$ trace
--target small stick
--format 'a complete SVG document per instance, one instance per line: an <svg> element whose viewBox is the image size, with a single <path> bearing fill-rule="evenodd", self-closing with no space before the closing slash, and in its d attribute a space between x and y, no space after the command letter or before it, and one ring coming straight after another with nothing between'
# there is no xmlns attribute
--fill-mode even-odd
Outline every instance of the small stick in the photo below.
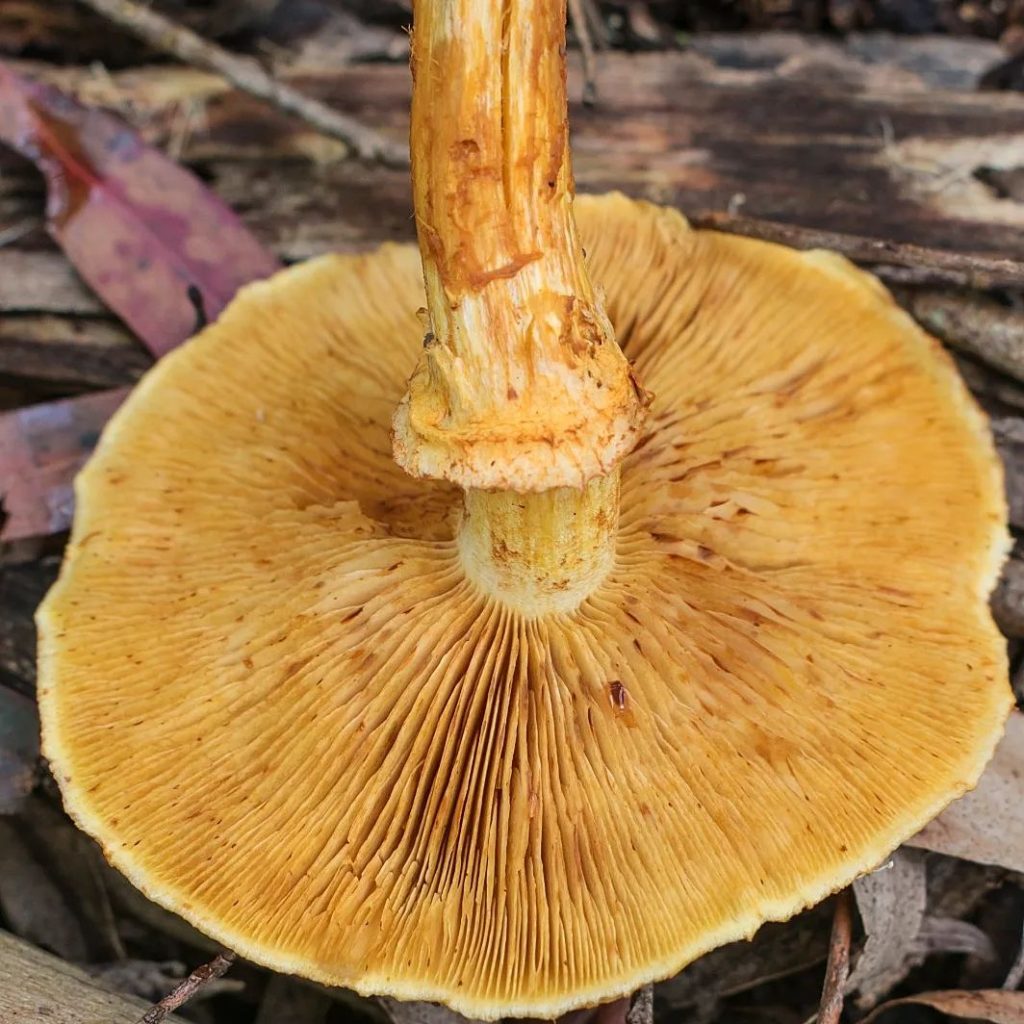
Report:
<svg viewBox="0 0 1024 1024"><path fill-rule="evenodd" d="M850 951L852 935L852 914L850 889L837 894L835 906L825 978L816 1024L839 1024L844 1002L845 988L849 972Z"/></svg>
<svg viewBox="0 0 1024 1024"><path fill-rule="evenodd" d="M212 981L222 976L230 967L236 958L236 953L225 951L218 954L212 961L197 968L170 993L149 1009L136 1024L160 1024L168 1015L182 1006L201 989Z"/></svg>
<svg viewBox="0 0 1024 1024"><path fill-rule="evenodd" d="M958 253L909 244L720 213L704 213L690 219L696 227L707 228L786 245L799 249L823 248L836 251L859 263L896 265L962 275L965 283L976 289L1001 287L1024 288L1024 263L1015 260Z"/></svg>
<svg viewBox="0 0 1024 1024"><path fill-rule="evenodd" d="M274 79L252 60L234 55L166 17L132 0L79 0L85 5L152 46L187 63L219 74L237 88L303 120L322 133L341 140L359 157L397 167L408 167L409 159L405 146L397 144L350 117Z"/></svg>
<svg viewBox="0 0 1024 1024"><path fill-rule="evenodd" d="M568 0L571 22L581 50L584 78L583 103L587 106L593 106L597 99L597 93L594 46L590 33L587 15L584 6L584 0Z"/></svg>
<svg viewBox="0 0 1024 1024"><path fill-rule="evenodd" d="M25 219L6 228L0 229L0 248L6 247L32 232L40 223L39 218L33 217Z"/></svg>
<svg viewBox="0 0 1024 1024"><path fill-rule="evenodd" d="M1005 990L1017 990L1024 979L1024 936L1022 934L1021 943L1014 961L1001 987Z"/></svg>
<svg viewBox="0 0 1024 1024"><path fill-rule="evenodd" d="M608 29L603 19L597 0L583 0L583 4L589 26L593 36L596 50L607 50L610 46L610 39Z"/></svg>
<svg viewBox="0 0 1024 1024"><path fill-rule="evenodd" d="M980 359L1018 380L1024 380L1024 312L1009 307L988 296L951 288L905 288L897 286L892 289L895 298L925 329L949 345Z"/></svg>

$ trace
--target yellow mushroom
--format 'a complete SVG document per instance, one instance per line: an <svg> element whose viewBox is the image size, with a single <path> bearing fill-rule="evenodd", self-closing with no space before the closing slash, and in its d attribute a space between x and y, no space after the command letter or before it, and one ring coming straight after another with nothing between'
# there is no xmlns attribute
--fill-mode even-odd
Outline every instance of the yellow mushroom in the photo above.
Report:
<svg viewBox="0 0 1024 1024"><path fill-rule="evenodd" d="M39 615L43 740L70 812L145 893L253 961L360 991L442 1001L472 1017L552 1016L670 975L706 950L797 912L871 868L979 777L1011 706L1004 650L985 603L1007 544L1000 474L986 425L941 349L901 312L878 283L839 258L691 229L678 213L615 195L573 200L565 137L564 5L546 0L418 0L412 147L420 248L390 245L363 256L324 256L245 289L219 320L152 370L115 417L77 485L78 515L62 573ZM429 307L427 344L416 310Z"/></svg>

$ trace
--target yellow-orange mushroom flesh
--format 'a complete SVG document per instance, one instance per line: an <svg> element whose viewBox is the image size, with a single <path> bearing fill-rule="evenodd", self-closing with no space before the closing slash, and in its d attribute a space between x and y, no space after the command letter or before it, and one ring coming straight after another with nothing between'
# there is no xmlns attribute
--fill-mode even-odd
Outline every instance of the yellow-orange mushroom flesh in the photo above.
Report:
<svg viewBox="0 0 1024 1024"><path fill-rule="evenodd" d="M115 417L79 483L76 527L60 579L41 612L40 698L46 747L70 812L144 892L255 962L364 991L441 1000L470 1016L553 1015L671 974L702 952L797 911L870 868L979 777L1010 705L1004 648L985 606L1006 543L1000 474L984 422L940 348L897 309L879 285L838 258L693 230L675 213L614 196L578 201L579 232L621 346L655 396L641 440L621 464L619 515L607 528L613 553L576 604L546 592L513 601L465 551L463 495L452 484L409 478L390 458L389 423L423 339L415 310L425 302L418 254L412 246L313 261L246 289L222 318L152 371Z"/></svg>
<svg viewBox="0 0 1024 1024"><path fill-rule="evenodd" d="M419 361L395 415L394 456L412 475L448 479L465 488L527 494L562 488L579 489L596 477L616 474L619 461L636 444L646 412L646 397L615 340L600 293L587 269L573 216L564 59L565 2L557 0L416 0L412 57L413 89L411 141L414 199L430 326Z"/></svg>

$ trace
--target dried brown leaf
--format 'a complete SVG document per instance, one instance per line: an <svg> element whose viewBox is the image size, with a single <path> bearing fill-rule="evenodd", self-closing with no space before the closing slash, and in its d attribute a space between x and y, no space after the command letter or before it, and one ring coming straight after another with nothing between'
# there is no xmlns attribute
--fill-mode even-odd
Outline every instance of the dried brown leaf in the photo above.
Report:
<svg viewBox="0 0 1024 1024"><path fill-rule="evenodd" d="M855 881L854 891L866 938L864 948L849 978L848 990L858 992L858 1004L864 1007L872 1006L904 978L909 971L923 960L924 954L915 945L925 919L927 900L926 872L923 855L915 851L901 849L896 852L889 864Z"/></svg>
<svg viewBox="0 0 1024 1024"><path fill-rule="evenodd" d="M1009 637L1024 637L1024 560L1015 555L1006 561L998 584L991 597L991 609L996 622L1003 634Z"/></svg>
<svg viewBox="0 0 1024 1024"><path fill-rule="evenodd" d="M40 793L27 800L18 818L19 831L45 871L80 921L86 939L90 963L125 959L127 954L119 932L114 912L105 885L105 873L111 871L98 845L75 827L66 814Z"/></svg>
<svg viewBox="0 0 1024 1024"><path fill-rule="evenodd" d="M73 514L73 479L93 449L107 420L128 394L126 388L28 407L0 416L0 482L4 512L7 518L0 529L0 540L7 542L58 533L69 528Z"/></svg>
<svg viewBox="0 0 1024 1024"><path fill-rule="evenodd" d="M922 288L900 290L899 300L925 328L952 346L982 359L1019 380L1024 377L1024 314L990 298L967 291Z"/></svg>
<svg viewBox="0 0 1024 1024"><path fill-rule="evenodd" d="M11 930L16 934L39 946L50 950L66 960L82 962L88 957L88 947L81 923L72 911L61 892L24 841L12 818L0 818L0 909Z"/></svg>
<svg viewBox="0 0 1024 1024"><path fill-rule="evenodd" d="M709 1011L718 1000L743 992L762 984L790 976L825 961L832 914L828 903L822 903L784 924L770 923L759 929L751 940L732 943L711 952L695 961L673 978L658 984L658 1000L675 1010L696 1006Z"/></svg>
<svg viewBox="0 0 1024 1024"><path fill-rule="evenodd" d="M323 1024L331 1010L334 1002L328 993L298 979L275 974L268 981L254 1024Z"/></svg>
<svg viewBox="0 0 1024 1024"><path fill-rule="evenodd" d="M653 1024L654 1016L654 992L653 985L647 984L635 992L627 1002L627 1009L625 1015L625 1024Z"/></svg>
<svg viewBox="0 0 1024 1024"><path fill-rule="evenodd" d="M147 144L120 119L104 111L86 107L51 86L29 81L0 63L0 140L33 161L47 180L47 226L81 276L157 356L178 345L221 311L244 283L272 274L280 265L227 206L190 173ZM109 392L23 410L0 419L0 473L6 517L0 539L8 542L49 535L67 529L72 515L71 480L91 451L103 423L124 396L122 392Z"/></svg>
<svg viewBox="0 0 1024 1024"><path fill-rule="evenodd" d="M1015 711L1009 718L1004 736L975 790L956 801L912 839L909 844L978 863L998 865L1017 871L1024 871L1024 802L1021 797L1024 774L1024 715Z"/></svg>
<svg viewBox="0 0 1024 1024"><path fill-rule="evenodd" d="M393 1024L467 1024L468 1019L442 1005L424 1002L407 1002L387 997L381 997L377 1001Z"/></svg>
<svg viewBox="0 0 1024 1024"><path fill-rule="evenodd" d="M947 917L927 916L922 922L920 930L913 944L914 951L924 956L936 953L955 953L971 955L986 960L995 960L996 952L992 939L980 928L970 922Z"/></svg>
<svg viewBox="0 0 1024 1024"><path fill-rule="evenodd" d="M871 1024L884 1013L897 1006L916 1005L928 1006L949 1016L965 1019L987 1021L993 1024L1024 1024L1024 992L996 990L961 991L954 990L919 994L890 1001L880 1006L859 1024Z"/></svg>

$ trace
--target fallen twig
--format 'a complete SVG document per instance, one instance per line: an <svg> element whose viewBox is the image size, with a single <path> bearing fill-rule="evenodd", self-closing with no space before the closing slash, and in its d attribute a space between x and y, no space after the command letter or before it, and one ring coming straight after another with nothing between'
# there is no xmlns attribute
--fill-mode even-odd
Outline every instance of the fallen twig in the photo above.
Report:
<svg viewBox="0 0 1024 1024"><path fill-rule="evenodd" d="M602 14L598 0L582 0L583 7L594 42L596 50L606 50L610 48L611 42L609 31Z"/></svg>
<svg viewBox="0 0 1024 1024"><path fill-rule="evenodd" d="M896 287L893 292L901 305L930 332L951 346L975 356L1019 380L1024 380L1024 314L990 298L968 292L943 289Z"/></svg>
<svg viewBox="0 0 1024 1024"><path fill-rule="evenodd" d="M651 13L648 3L637 0L632 0L627 4L625 15L627 25L634 41L634 45L639 44L640 49L660 49L664 47L665 43L662 30Z"/></svg>
<svg viewBox="0 0 1024 1024"><path fill-rule="evenodd" d="M696 226L778 243L799 249L829 249L840 253L857 263L890 265L935 271L945 275L953 274L967 286L978 289L1002 287L1024 288L1024 263L1010 259L964 254L904 243L713 212L696 215L690 220Z"/></svg>
<svg viewBox="0 0 1024 1024"><path fill-rule="evenodd" d="M849 972L850 950L852 935L852 917L851 894L848 888L837 895L835 905L826 972L817 1020L817 1024L838 1024L843 1009L846 984Z"/></svg>
<svg viewBox="0 0 1024 1024"><path fill-rule="evenodd" d="M1024 979L1024 935L1022 935L1021 941L1014 961L1010 968L1002 986L1003 990L1017 990Z"/></svg>
<svg viewBox="0 0 1024 1024"><path fill-rule="evenodd" d="M584 6L584 0L568 0L568 4L572 26L576 36L581 52L584 78L583 101L585 105L590 106L596 102L597 92L594 45L591 37L587 13Z"/></svg>
<svg viewBox="0 0 1024 1024"><path fill-rule="evenodd" d="M407 166L409 159L406 147L396 143L348 116L279 82L264 71L253 60L232 54L155 11L132 0L79 0L85 5L154 47L185 62L219 74L237 88L300 118L322 133L341 140L359 157L398 167Z"/></svg>
<svg viewBox="0 0 1024 1024"><path fill-rule="evenodd" d="M237 956L233 952L225 951L217 954L212 961L197 968L183 981L141 1017L137 1024L160 1024L168 1015L182 1006L200 990L214 980L221 977L231 966Z"/></svg>

